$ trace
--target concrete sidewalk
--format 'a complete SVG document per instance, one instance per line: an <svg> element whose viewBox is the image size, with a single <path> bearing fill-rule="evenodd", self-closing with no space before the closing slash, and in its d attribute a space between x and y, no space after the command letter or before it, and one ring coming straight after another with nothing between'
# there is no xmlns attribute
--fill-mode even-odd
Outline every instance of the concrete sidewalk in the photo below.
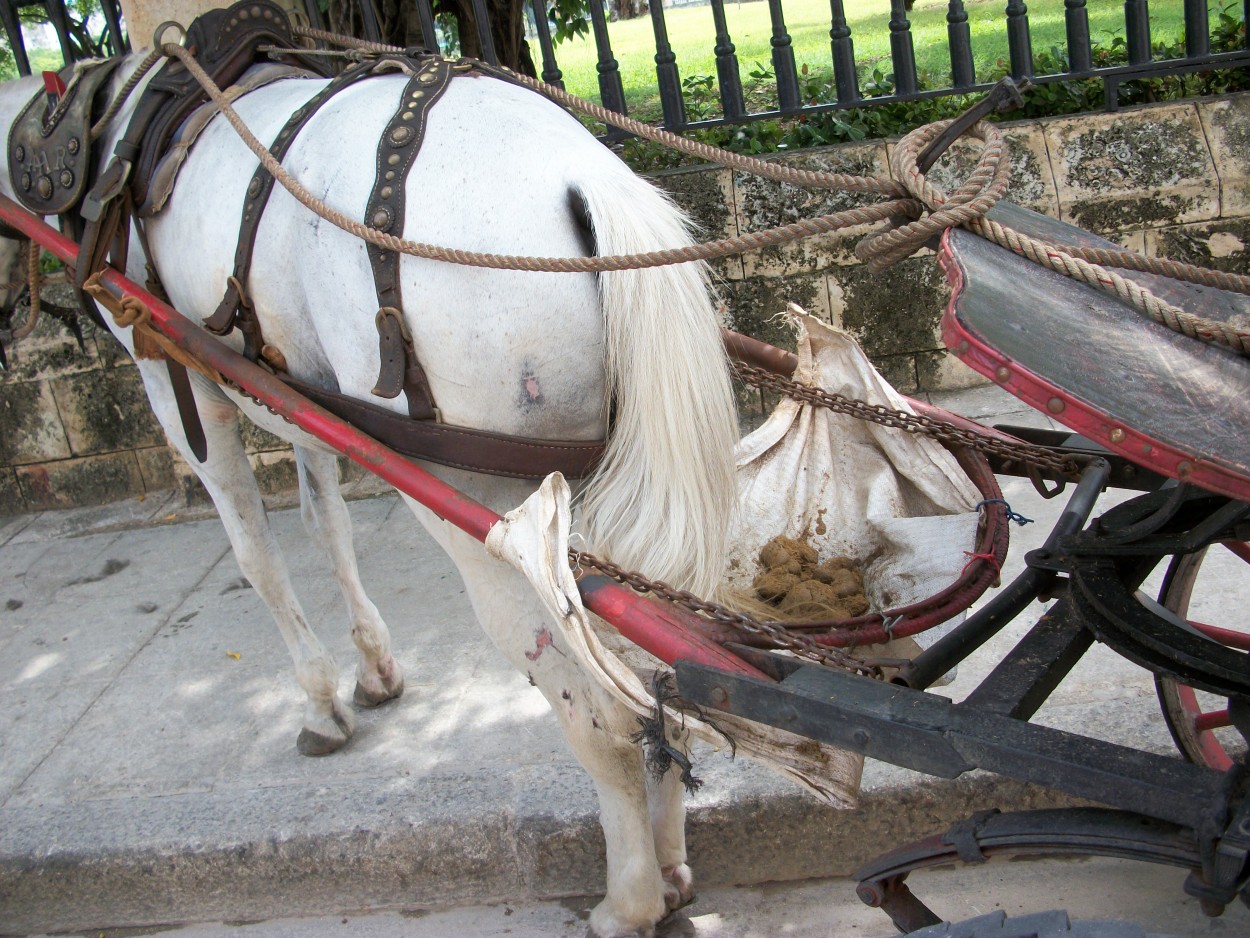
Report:
<svg viewBox="0 0 1250 938"><path fill-rule="evenodd" d="M184 511L171 499L0 520L0 934L437 908L495 901L596 894L604 887L602 842L590 780L572 761L539 693L505 664L476 628L455 571L393 495L356 501L351 506L363 580L393 631L395 652L407 674L407 694L395 704L358 714L359 729L348 748L327 758L305 759L294 750L303 706L285 648L262 603L241 577L212 513ZM690 799L690 846L698 883L748 884L843 875L894 844L939 831L955 820L989 805L1009 809L1066 803L1049 791L979 774L948 782L873 763L866 770L860 811L831 811L759 767L708 752L697 766L706 786ZM1081 664L1037 720L1162 752L1173 751L1146 674L1100 648ZM354 655L336 585L292 509L271 513L307 615L340 663L348 699ZM992 388L941 396L936 402L987 422L1049 423ZM1007 487L1011 505L1039 522L1014 532L1009 578L1060 509L1021 484ZM1030 616L963 667L950 696L966 694ZM1183 875L1173 876L1179 905Z"/></svg>

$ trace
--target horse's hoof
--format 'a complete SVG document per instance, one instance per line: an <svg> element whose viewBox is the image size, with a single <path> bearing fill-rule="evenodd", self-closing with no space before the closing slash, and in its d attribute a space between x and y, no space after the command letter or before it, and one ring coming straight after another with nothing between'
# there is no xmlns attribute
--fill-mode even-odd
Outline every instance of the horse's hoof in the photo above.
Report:
<svg viewBox="0 0 1250 938"><path fill-rule="evenodd" d="M670 914L694 902L696 895L694 889L692 872L687 864L682 864L675 867L661 869L664 882L664 895L666 907Z"/></svg>
<svg viewBox="0 0 1250 938"><path fill-rule="evenodd" d="M305 756L317 756L326 755L336 751L345 745L354 733L355 727L355 719L353 714L335 698L331 701L331 710L328 721L321 714L311 718L316 728L305 725L301 731L297 740L297 750Z"/></svg>
<svg viewBox="0 0 1250 938"><path fill-rule="evenodd" d="M332 736L312 731L305 728L300 731L297 741L297 749L303 756L322 756L335 752L344 746L349 739L345 736Z"/></svg>
<svg viewBox="0 0 1250 938"><path fill-rule="evenodd" d="M404 683L402 675L394 686L386 687L379 691L371 691L358 681L355 687L353 698L355 705L362 708L374 708L400 697L404 690Z"/></svg>
<svg viewBox="0 0 1250 938"><path fill-rule="evenodd" d="M402 695L404 688L404 677L402 669L392 656L387 655L370 668L362 661L357 670L357 681L353 697L354 703L361 708L371 708L379 706Z"/></svg>

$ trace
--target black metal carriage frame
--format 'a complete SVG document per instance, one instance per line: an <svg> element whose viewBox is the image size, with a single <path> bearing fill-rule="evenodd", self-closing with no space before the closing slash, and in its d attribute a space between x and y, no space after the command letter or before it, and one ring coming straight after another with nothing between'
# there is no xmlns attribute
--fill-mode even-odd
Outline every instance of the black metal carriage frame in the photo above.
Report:
<svg viewBox="0 0 1250 938"><path fill-rule="evenodd" d="M1164 681L1228 698L1227 722L1250 738L1250 667L1245 653L1208 637L1183 616L1205 548L1221 543L1239 547L1250 537L1250 503L1246 502L1245 431L1234 414L1194 415L1176 441L1151 435L1153 425L1183 411L1192 388L1163 387L1136 427L1116 419L1133 408L1131 382L1115 368L1152 370L1157 353L1189 355L1190 374L1219 400L1223 382L1250 369L1224 350L1177 345L1129 310L1035 267L963 231L950 231L939 255L956 288L943 325L948 346L975 368L1085 434L1005 429L1086 461L1084 469L1044 546L1027 554L1025 571L887 683L754 648L730 647L771 678L769 682L686 661L676 662L679 692L690 703L744 717L944 779L978 768L1044 786L1108 807L979 813L936 836L892 850L855 873L862 901L883 909L904 933L942 921L910 892L905 879L915 868L1007 856L1095 854L1174 865L1191 871L1184 886L1211 916L1239 897L1250 906L1250 786L1243 755L1225 771L1029 722L1095 641L1100 641ZM928 690L935 681L978 649L1039 598L1056 600L968 697L957 704ZM1112 320L1145 333L1121 344L1140 360L1127 364L1081 331L1091 314L1099 330ZM1223 315L1245 308L1244 298L1155 282L1173 300L1220 307ZM1064 486L1027 467L992 458L995 472L1028 476L1050 496ZM1111 486L1141 493L1094 518L1098 496ZM1168 567L1158 603L1138 591L1147 575L1165 561ZM1013 226L1054 229L1057 224L1009 206ZM1082 342L1096 347L1113 365L1080 360ZM1234 453L1196 451L1205 444L1229 450L1210 434L1228 434Z"/></svg>

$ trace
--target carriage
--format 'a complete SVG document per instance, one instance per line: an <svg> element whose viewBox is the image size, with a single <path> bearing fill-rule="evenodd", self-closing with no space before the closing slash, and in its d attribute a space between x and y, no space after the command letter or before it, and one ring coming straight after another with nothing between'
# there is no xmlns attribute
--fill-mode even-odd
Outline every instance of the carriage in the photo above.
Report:
<svg viewBox="0 0 1250 938"><path fill-rule="evenodd" d="M262 338L239 312L276 303L246 279L261 212L248 239L240 235L223 321L244 334L232 348L104 259L115 245L124 171L112 160L88 196L82 245L7 198L0 202L0 221L74 267L80 288L167 372L167 411L180 416L186 450L203 464L221 443L212 432L198 434L184 396L208 381L380 476L438 520L456 528L549 586L539 612L572 621L580 604L674 670L681 704L710 725L755 725L947 778L978 768L1051 787L1107 807L974 815L941 835L896 848L859 871L859 895L908 933L940 922L905 884L910 871L932 865L1044 854L1104 854L1172 865L1190 871L1184 887L1212 915L1250 890L1250 796L1243 779L1250 685L1245 634L1187 616L1201 568L1218 551L1249 561L1250 457L1239 419L1250 377L1236 349L1250 302L1236 277L1213 283L1190 271L1127 270L1109 296L990 240L989 225L1015 232L1031 243L1061 244L1076 259L1117 255L1114 245L1007 204L976 205L1000 174L996 163L977 168L979 184L934 207L935 229L909 232L922 242L941 230L938 256L955 290L942 325L947 346L975 370L1073 429L1070 435L984 428L921 404L865 403L810 383L812 361L733 334L718 335L744 379L792 397L804 408L847 415L908 439L923 435L948 454L978 494L971 559L942 588L859 615L790 624L744 613L586 551L569 552L566 490L545 483L529 513L502 515L418 462L447 456L395 442L394 415L360 403L360 374L336 389L302 378L292 331L268 320ZM1154 673L1169 726L1189 763L1030 723L1030 719L1096 640ZM403 320L389 263L405 246L371 233L370 270L381 311L365 328L384 365L376 386L393 400L403 390L409 418L455 415L451 394L427 392L412 366L431 357ZM997 579L1012 511L1002 498L994 474L1026 476L1050 498L1072 490L1059 522L1021 576L919 654L903 660L872 650L956 620ZM1058 600L967 699L955 705L929 689L1040 596ZM424 86L444 92L468 65L363 48L354 66L362 73L388 61L391 80L416 102ZM584 433L524 469L529 481L604 457L598 441ZM350 719L324 694L300 741L312 753L345 741ZM381 641L357 688L357 703L376 703L403 690ZM579 212L589 216L563 243L590 234L601 254L631 241L608 232L603 206L586 185ZM954 136L977 127L991 150L994 137L972 116L954 127L922 132L911 141L915 165L924 168ZM473 436L473 475L514 457L520 432ZM378 178L366 193L374 233L402 220L383 180L388 150L378 147ZM683 846L675 863L659 858L662 904L677 907L688 891ZM656 685L653 747L681 762L664 698ZM268 119L276 165L303 127L288 111ZM1137 286L1147 290L1191 335L1141 316L1131 305ZM406 166L413 163L400 107L379 134ZM239 199L267 198L277 174L262 157ZM351 81L333 79L334 92L295 101L302 122ZM1098 509L1099 495L1112 486L1142 493L1108 510ZM545 377L524 373L530 404L556 392ZM170 296L196 293L166 262L161 272ZM435 434L457 470L457 429L454 421ZM166 243L155 220L145 234L144 255L158 259ZM599 930L625 934L620 895ZM1161 565L1165 572L1158 598L1144 597L1140 584ZM515 649L534 664L547 646L540 640ZM188 54L182 88L204 88ZM180 126L191 110L180 102L162 126ZM574 630L545 641L591 641Z"/></svg>

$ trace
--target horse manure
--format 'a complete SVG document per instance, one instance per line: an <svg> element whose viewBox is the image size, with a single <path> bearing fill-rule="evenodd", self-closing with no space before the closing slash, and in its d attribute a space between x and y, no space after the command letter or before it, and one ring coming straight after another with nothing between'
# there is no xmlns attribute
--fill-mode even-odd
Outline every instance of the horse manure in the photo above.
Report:
<svg viewBox="0 0 1250 938"><path fill-rule="evenodd" d="M805 540L779 536L764 545L760 552L761 573L753 581L753 588L759 597L777 608L787 619L814 618L847 619L866 613L870 605L864 593L863 574L852 557L836 556L821 562L817 550Z"/></svg>

